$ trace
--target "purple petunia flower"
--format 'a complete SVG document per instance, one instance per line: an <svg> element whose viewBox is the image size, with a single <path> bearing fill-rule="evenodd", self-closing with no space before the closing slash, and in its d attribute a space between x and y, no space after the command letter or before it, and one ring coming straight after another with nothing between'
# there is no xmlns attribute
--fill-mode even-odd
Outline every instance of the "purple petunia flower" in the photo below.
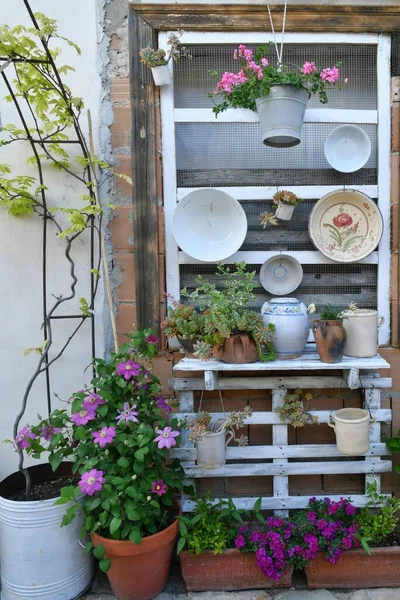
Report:
<svg viewBox="0 0 400 600"><path fill-rule="evenodd" d="M177 444L175 439L180 433L179 431L175 431L170 427L166 427L162 430L160 429L156 429L156 433L160 434L152 441L158 442L158 448L160 449L164 447L168 449Z"/></svg>
<svg viewBox="0 0 400 600"><path fill-rule="evenodd" d="M136 363L132 360L125 361L127 362L116 364L116 370L117 374L124 377L128 381L133 377L135 377L139 375L141 368L140 364Z"/></svg>
<svg viewBox="0 0 400 600"><path fill-rule="evenodd" d="M145 340L148 344L154 344L154 345L158 343L158 339L157 337L153 335L150 335L146 337Z"/></svg>
<svg viewBox="0 0 400 600"><path fill-rule="evenodd" d="M49 420L41 427L40 432L40 436L46 441L50 443L54 435L59 433L63 430L60 428L56 428L52 426L50 420Z"/></svg>
<svg viewBox="0 0 400 600"><path fill-rule="evenodd" d="M117 409L118 416L114 419L116 420L118 424L124 420L127 425L129 421L138 422L138 419L136 418L139 414L139 412L135 410L137 406L136 404L131 407L130 406L128 402L125 402L123 406L123 410Z"/></svg>
<svg viewBox="0 0 400 600"><path fill-rule="evenodd" d="M113 440L116 435L116 431L114 427L104 427L98 432L91 432L94 439L94 443L99 445L102 448L113 441Z"/></svg>
<svg viewBox="0 0 400 600"><path fill-rule="evenodd" d="M14 440L15 445L21 449L22 450L30 447L30 444L29 439L35 439L37 436L32 432L30 427L23 427L17 434Z"/></svg>
<svg viewBox="0 0 400 600"><path fill-rule="evenodd" d="M161 478L160 480L152 482L152 493L156 494L159 496L161 496L167 492L167 487L165 483Z"/></svg>
<svg viewBox="0 0 400 600"><path fill-rule="evenodd" d="M96 491L101 491L102 487L105 482L105 478L103 476L103 471L94 469L93 469L88 472L84 473L81 477L81 479L78 484L82 492L90 496L94 495Z"/></svg>
<svg viewBox="0 0 400 600"><path fill-rule="evenodd" d="M99 395L94 393L90 393L84 400L83 402L83 406L85 409L89 409L96 410L100 405L105 404L105 400Z"/></svg>
<svg viewBox="0 0 400 600"><path fill-rule="evenodd" d="M162 396L159 396L155 397L156 404L159 409L163 410L167 413L170 413L172 409L171 408L170 406L165 400Z"/></svg>
<svg viewBox="0 0 400 600"><path fill-rule="evenodd" d="M246 545L246 541L243 535L241 534L239 534L234 541L235 547L239 549L244 547Z"/></svg>
<svg viewBox="0 0 400 600"><path fill-rule="evenodd" d="M71 416L71 421L77 425L85 425L91 420L95 419L96 417L96 413L94 409L82 408L81 410Z"/></svg>

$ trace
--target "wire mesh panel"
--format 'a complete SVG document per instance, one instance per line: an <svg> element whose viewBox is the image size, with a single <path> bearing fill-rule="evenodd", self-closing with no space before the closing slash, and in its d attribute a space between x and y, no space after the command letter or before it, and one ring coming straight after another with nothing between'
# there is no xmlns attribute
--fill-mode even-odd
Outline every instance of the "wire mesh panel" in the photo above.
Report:
<svg viewBox="0 0 400 600"><path fill-rule="evenodd" d="M347 80L343 85L342 91L334 88L328 91L329 108L364 109L377 109L376 60L376 46L370 45L342 44L338 45L304 44L285 44L284 49L283 62L291 68L301 67L306 61L313 60L318 68L328 67L341 62L342 81ZM174 71L175 108L204 108L213 106L213 100L207 96L215 89L218 76L212 75L210 71L215 71L220 75L225 71L237 72L240 68L237 61L233 60L233 51L236 45L191 45L186 47L192 56L192 60L182 60L176 63ZM318 97L312 96L309 102L309 108L321 107ZM272 49L267 57L274 65L276 61L275 53ZM253 45L248 45L252 50L257 48Z"/></svg>
<svg viewBox="0 0 400 600"><path fill-rule="evenodd" d="M397 31L392 34L391 39L391 76L393 77L400 76L400 31Z"/></svg>

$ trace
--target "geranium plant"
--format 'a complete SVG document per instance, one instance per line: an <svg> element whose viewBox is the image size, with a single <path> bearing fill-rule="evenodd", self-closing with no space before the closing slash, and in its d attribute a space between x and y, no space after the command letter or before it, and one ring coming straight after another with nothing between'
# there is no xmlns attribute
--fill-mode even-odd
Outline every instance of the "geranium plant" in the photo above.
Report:
<svg viewBox="0 0 400 600"><path fill-rule="evenodd" d="M337 83L340 75L339 70L339 64L327 68L319 69L312 60L305 62L303 66L293 70L282 64L277 66L271 64L266 56L269 51L270 45L265 45L258 47L255 53L249 48L242 44L233 52L233 57L238 63L238 73L224 72L213 93L209 95L214 101L213 111L217 115L230 107L234 108L241 107L256 110L255 100L269 94L272 85L290 85L298 89L303 88L307 89L310 94L318 94L320 102L324 104L328 102L326 88ZM215 103L215 98L222 99L220 103Z"/></svg>
<svg viewBox="0 0 400 600"><path fill-rule="evenodd" d="M91 386L75 393L64 408L53 410L49 417L32 427L26 427L19 432L15 443L37 459L45 451L49 451L49 461L54 471L66 457L74 460L73 471L78 478L77 485L63 488L58 504L72 502L63 519L63 526L72 521L80 509L86 517L82 537L94 532L115 540L129 540L139 545L143 537L158 532L169 525L174 515L172 510L175 496L182 489L184 473L178 460L168 460L168 450L178 443L180 432L175 419L168 423L164 415L172 410L161 394L160 381L152 374L150 360L154 356L157 339L147 330L131 334L130 342L122 347L120 353L112 355L110 360L94 359L95 373ZM105 571L111 566L102 546L98 546L93 552L100 561L100 567ZM90 541L87 546L88 552L93 545Z"/></svg>

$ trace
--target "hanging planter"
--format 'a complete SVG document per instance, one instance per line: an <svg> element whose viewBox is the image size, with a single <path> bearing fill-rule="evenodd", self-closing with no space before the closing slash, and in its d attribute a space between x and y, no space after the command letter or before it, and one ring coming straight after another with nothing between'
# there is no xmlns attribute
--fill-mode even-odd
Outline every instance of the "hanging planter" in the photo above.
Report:
<svg viewBox="0 0 400 600"><path fill-rule="evenodd" d="M345 408L337 411L329 416L328 425L334 429L336 437L337 447L342 454L353 456L363 455L367 453L369 449L369 427L374 424L376 420L367 410L356 408Z"/></svg>
<svg viewBox="0 0 400 600"><path fill-rule="evenodd" d="M172 84L172 78L171 73L169 69L168 64L163 65L151 67L154 83L155 85L160 87Z"/></svg>
<svg viewBox="0 0 400 600"><path fill-rule="evenodd" d="M213 469L221 467L226 464L226 446L234 437L233 432L223 429L216 432L206 431L198 442L197 447L197 464L204 469Z"/></svg>
<svg viewBox="0 0 400 600"><path fill-rule="evenodd" d="M275 193L273 197L273 203L272 208L276 210L275 215L278 219L287 221L291 220L295 207L299 205L304 199L299 198L293 193L287 190L283 190Z"/></svg>
<svg viewBox="0 0 400 600"><path fill-rule="evenodd" d="M291 85L272 85L268 95L256 99L257 112L259 116L262 133L262 139L264 144L268 146L282 148L296 146L301 142L301 131L308 100L310 95L308 90L303 87L299 89ZM288 221L292 215L288 217L278 217Z"/></svg>

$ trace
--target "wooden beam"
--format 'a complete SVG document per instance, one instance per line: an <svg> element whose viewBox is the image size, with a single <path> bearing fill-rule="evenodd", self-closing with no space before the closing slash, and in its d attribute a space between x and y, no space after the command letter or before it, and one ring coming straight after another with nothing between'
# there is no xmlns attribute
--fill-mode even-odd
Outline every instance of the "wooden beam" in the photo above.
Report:
<svg viewBox="0 0 400 600"><path fill-rule="evenodd" d="M158 30L175 30L179 28L194 31L246 31L267 31L269 27L265 3L244 2L239 3L213 2L211 7L209 2L195 3L149 3L133 2L131 6L138 11L151 26ZM400 28L400 4L376 2L357 5L348 2L347 4L305 3L289 6L285 31L310 32L336 31L341 32L390 32ZM275 28L279 31L282 25L283 6L271 5Z"/></svg>
<svg viewBox="0 0 400 600"><path fill-rule="evenodd" d="M137 321L135 325L138 329L151 328L155 334L159 336L159 292L158 269L158 229L157 224L158 218L156 180L156 134L155 105L156 91L153 83L142 82L139 56L141 33L149 26L136 11L132 10L129 15L131 83L132 129L132 150L133 184L132 191L134 238Z"/></svg>

